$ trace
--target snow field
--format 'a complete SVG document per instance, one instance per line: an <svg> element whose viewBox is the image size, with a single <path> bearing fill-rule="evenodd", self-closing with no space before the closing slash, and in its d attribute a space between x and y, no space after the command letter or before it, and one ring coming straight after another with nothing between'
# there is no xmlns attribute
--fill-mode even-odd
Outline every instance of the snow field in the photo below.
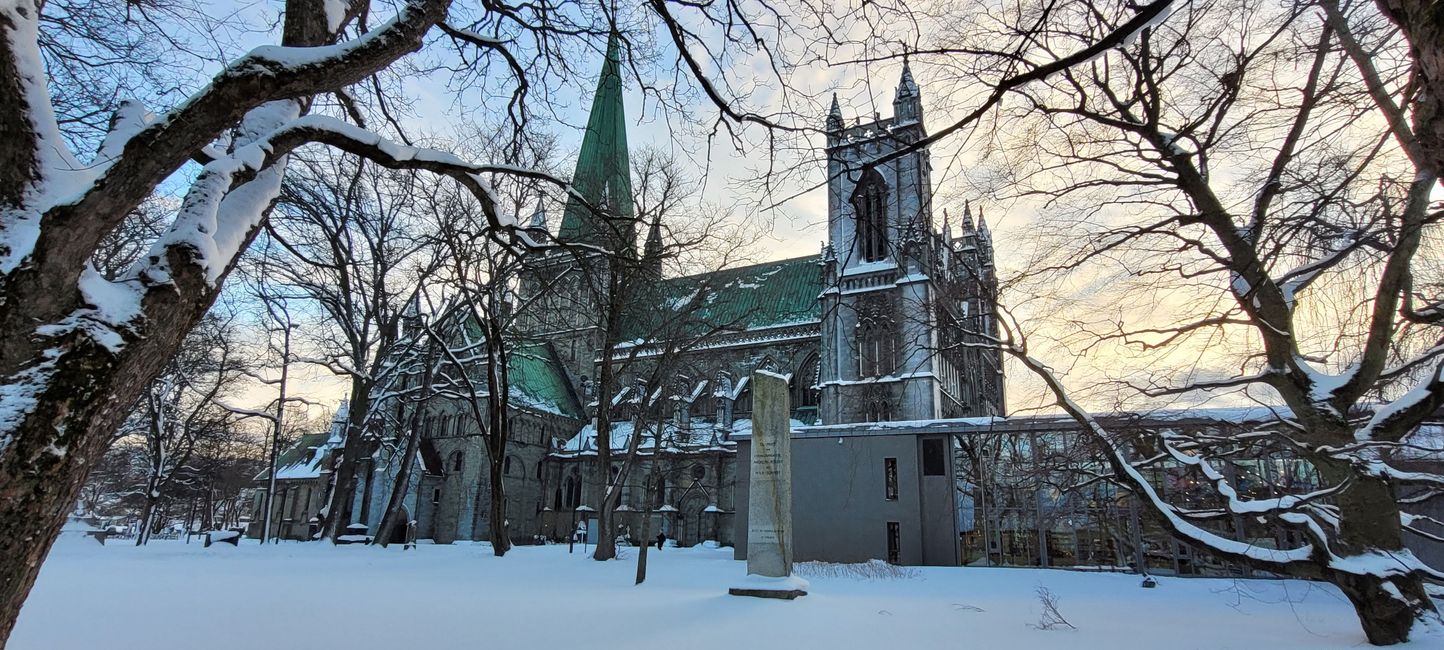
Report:
<svg viewBox="0 0 1444 650"><path fill-rule="evenodd" d="M144 548L64 536L52 551L9 644L10 650L59 650L81 648L249 650L329 647L359 649L536 648L738 650L769 648L1065 648L1069 650L1140 648L1247 648L1292 649L1355 648L1365 643L1351 607L1332 587L1293 581L1160 578L1156 589L1143 589L1134 575L1025 569L919 568L896 572L800 569L811 585L808 596L792 602L728 596L727 588L745 576L745 563L732 560L731 549L669 549L651 552L648 583L632 586L636 549L624 549L624 560L599 564L562 546L519 547L504 558L494 558L485 545L422 546L413 551L286 542L264 548L247 539L239 548L159 540ZM1078 630L1039 629L1039 585L1056 595L1059 610ZM1412 647L1444 647L1444 639L1416 638Z"/></svg>

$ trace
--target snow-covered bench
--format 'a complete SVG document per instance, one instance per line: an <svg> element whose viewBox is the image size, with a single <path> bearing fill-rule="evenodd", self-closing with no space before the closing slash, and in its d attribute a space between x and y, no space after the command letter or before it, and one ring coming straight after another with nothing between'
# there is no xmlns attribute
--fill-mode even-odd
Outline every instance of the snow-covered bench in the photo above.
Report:
<svg viewBox="0 0 1444 650"><path fill-rule="evenodd" d="M113 537L117 537L126 538L130 536L128 530L119 526L112 525L98 530L88 530L84 533L86 536L95 538L99 544L104 545L107 539Z"/></svg>
<svg viewBox="0 0 1444 650"><path fill-rule="evenodd" d="M227 543L233 546L237 546L242 533L237 530L219 530L205 532L204 547L208 548L215 543Z"/></svg>

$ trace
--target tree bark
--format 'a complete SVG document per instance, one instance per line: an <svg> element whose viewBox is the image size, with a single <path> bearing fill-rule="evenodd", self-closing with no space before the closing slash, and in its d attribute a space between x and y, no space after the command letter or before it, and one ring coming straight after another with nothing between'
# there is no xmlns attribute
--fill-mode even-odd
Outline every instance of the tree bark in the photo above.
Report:
<svg viewBox="0 0 1444 650"><path fill-rule="evenodd" d="M40 214L40 236L22 265L0 276L0 382L23 391L25 411L0 436L0 647L8 640L23 604L93 464L102 456L115 429L123 422L145 386L156 377L216 297L234 260L205 260L195 250L174 245L163 256L168 269L166 281L146 290L139 306L146 318L130 331L110 333L123 339L123 347L110 347L89 332L74 328L52 336L37 336L37 326L63 322L88 304L77 283L97 243L177 168L266 100L292 101L360 80L420 47L423 35L446 14L449 2L432 2L410 7L390 38L375 40L354 58L285 75L266 69L223 76L176 113L175 119L160 120L132 138L103 181L75 201ZM0 159L7 171L0 175L0 209L23 215L34 208L26 203L31 183L47 179L36 154L39 146L63 146L60 142L39 143L34 126L51 113L44 97L23 84L16 53L36 54L34 36L24 34L14 19L34 19L40 4L32 2L0 17L0 103L7 107L0 119ZM294 46L322 45L331 39L322 2L288 2L283 44ZM238 250L248 247L256 232L243 235ZM207 263L226 265L214 274Z"/></svg>
<svg viewBox="0 0 1444 650"><path fill-rule="evenodd" d="M149 294L146 301L147 313L172 313L175 317L167 326L154 328L145 338L131 342L120 356L78 332L53 343L55 370L49 381L39 388L33 411L13 429L14 439L0 457L0 645L9 637L21 608L56 537L83 486L92 460L103 455L112 433L123 421L145 386L158 372L215 296L201 286L200 275L177 272L178 292ZM182 259L172 259L175 269L195 268Z"/></svg>
<svg viewBox="0 0 1444 650"><path fill-rule="evenodd" d="M1386 578L1370 575L1335 572L1329 578L1343 593L1354 607L1369 643L1376 645L1392 645L1406 642L1415 624L1425 613L1433 608L1423 582L1416 573Z"/></svg>
<svg viewBox="0 0 1444 650"><path fill-rule="evenodd" d="M1401 30L1410 43L1416 68L1419 74L1415 82L1419 97L1412 107L1415 138L1435 175L1444 179L1444 12L1436 1L1428 0L1376 0L1376 4Z"/></svg>
<svg viewBox="0 0 1444 650"><path fill-rule="evenodd" d="M329 501L326 509L322 537L333 540L344 532L351 522L351 510L355 495L355 468L358 460L367 456L370 449L370 441L366 439L366 427L370 406L370 383L355 377L351 386L346 438L341 458L333 475Z"/></svg>
<svg viewBox="0 0 1444 650"><path fill-rule="evenodd" d="M1323 468L1323 474L1331 480L1350 480L1349 488L1340 493L1337 499L1340 517L1336 553L1373 556L1383 560L1388 557L1410 555L1403 541L1399 504L1393 486L1384 480L1355 474L1347 467ZM1426 591L1423 576L1416 571L1385 577L1375 574L1350 573L1336 570L1329 573L1329 578L1353 604L1367 638L1373 645L1391 645L1407 641L1415 622L1437 611Z"/></svg>
<svg viewBox="0 0 1444 650"><path fill-rule="evenodd" d="M489 530L489 539L492 545L494 556L501 557L511 548L511 541L508 533L504 479L504 461L500 463L490 462L489 482L491 493L489 508L489 515L491 519Z"/></svg>
<svg viewBox="0 0 1444 650"><path fill-rule="evenodd" d="M500 306L493 290L487 293L490 317L486 319L487 335L489 404L488 413L490 428L486 440L488 450L490 494L489 512L491 519L489 537L495 557L503 556L511 547L507 521L507 504L505 480L505 460L510 437L510 396L507 333L502 326Z"/></svg>
<svg viewBox="0 0 1444 650"><path fill-rule="evenodd" d="M205 492L201 514L200 526L202 530L214 530L216 503L214 494L215 490L213 486L208 486Z"/></svg>
<svg viewBox="0 0 1444 650"><path fill-rule="evenodd" d="M421 416L427 399L431 394L434 377L432 371L432 356L429 352L423 360L425 366L422 382L422 392L411 413L410 424L400 466L397 471L383 516L373 543L378 543L384 548L389 544L397 525L408 525L410 522L400 522L400 515L419 448L419 440L421 428Z"/></svg>
<svg viewBox="0 0 1444 650"><path fill-rule="evenodd" d="M596 421L597 443L596 479L597 491L597 542L593 557L598 562L616 558L614 532L612 528L612 511L614 500L611 488L611 434L610 397L615 391L615 374L610 357L612 346L608 345L601 352L602 361L598 381L598 401ZM612 327L603 336L610 340Z"/></svg>
<svg viewBox="0 0 1444 650"><path fill-rule="evenodd" d="M139 527L136 538L135 545L142 546L148 543L151 531L154 525L154 520L159 499L156 495L156 489L152 481L148 481L147 492L144 496Z"/></svg>
<svg viewBox="0 0 1444 650"><path fill-rule="evenodd" d="M661 435L664 419L660 417L655 420L654 447L645 485L647 486L643 517L642 529L640 537L641 545L639 550L638 563L634 584L640 585L646 580L648 550L651 546L651 526L653 514L662 504L663 496L660 489L662 436Z"/></svg>
<svg viewBox="0 0 1444 650"><path fill-rule="evenodd" d="M419 439L420 435L419 414L423 407L418 403L414 411L402 456L387 504L385 511L373 542L387 548L397 526L409 523L400 521L400 515L419 448Z"/></svg>

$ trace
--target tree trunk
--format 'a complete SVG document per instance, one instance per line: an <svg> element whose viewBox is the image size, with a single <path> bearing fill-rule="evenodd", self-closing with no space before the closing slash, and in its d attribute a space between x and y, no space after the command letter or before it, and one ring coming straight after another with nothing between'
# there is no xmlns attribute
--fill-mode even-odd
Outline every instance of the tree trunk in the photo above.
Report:
<svg viewBox="0 0 1444 650"><path fill-rule="evenodd" d="M148 485L147 492L143 501L139 526L137 532L135 546L142 546L148 543L150 532L153 526L153 521L155 516L158 499L155 495L154 487Z"/></svg>
<svg viewBox="0 0 1444 650"><path fill-rule="evenodd" d="M661 442L662 421L660 417L656 422L653 453L646 481L646 495L641 535L639 539L642 543L639 551L637 571L634 584L641 584L646 580L648 550L651 546L651 525L654 514L661 504L662 496L660 488L661 466L660 451L662 447Z"/></svg>
<svg viewBox="0 0 1444 650"><path fill-rule="evenodd" d="M1378 646L1406 642L1416 621L1437 617L1437 612L1425 589L1422 575L1415 571L1381 578L1381 571L1389 569L1387 557L1411 557L1403 542L1399 508L1394 488L1386 480L1356 475L1348 467L1324 468L1320 471L1331 480L1350 480L1349 487L1337 496L1340 518L1336 555L1359 556L1377 559L1382 566L1367 574L1332 571L1327 576L1349 599L1354 606L1369 642Z"/></svg>
<svg viewBox="0 0 1444 650"><path fill-rule="evenodd" d="M1383 578L1377 576L1335 572L1329 578L1344 594L1354 607L1369 643L1376 645L1392 645L1408 641L1410 633L1416 623L1433 614L1435 610L1426 591L1421 577L1416 573Z"/></svg>
<svg viewBox="0 0 1444 650"><path fill-rule="evenodd" d="M596 479L597 491L597 543L593 556L594 560L603 561L614 559L616 555L614 533L612 529L612 509L614 505L611 492L611 455L612 447L610 403L611 396L616 392L616 376L611 361L612 345L604 346L599 356L603 360L599 372L596 423L597 441ZM603 340L610 340L612 328L608 328Z"/></svg>
<svg viewBox="0 0 1444 650"><path fill-rule="evenodd" d="M505 461L510 438L510 381L509 374L508 333L503 326L501 315L504 311L502 301L495 291L488 291L487 304L490 317L485 320L488 381L487 385L488 399L486 448L488 452L490 493L489 514L491 518L489 537L495 557L503 556L511 547L507 519L507 494L505 482Z"/></svg>
<svg viewBox="0 0 1444 650"><path fill-rule="evenodd" d="M651 525L652 513L649 506L648 511L644 513L640 536L641 543L639 549L634 584L639 585L643 583L646 579L647 573L647 561L648 551L652 545L651 540Z"/></svg>
<svg viewBox="0 0 1444 650"><path fill-rule="evenodd" d="M419 448L420 429L418 416L414 413L402 456L387 504L373 543L378 544L384 548L391 542L396 526L409 523L400 521L400 515ZM419 403L415 410L416 414L422 410Z"/></svg>
<svg viewBox="0 0 1444 650"><path fill-rule="evenodd" d="M19 612L64 521L64 517L57 517L55 513L67 511L84 481L86 467L77 460L56 459L47 472L30 475L0 475L0 648L14 628ZM0 473L9 474L6 466Z"/></svg>
<svg viewBox="0 0 1444 650"><path fill-rule="evenodd" d="M1395 22L1409 41L1418 75L1414 83L1419 92L1412 113L1414 134L1427 161L1421 161L1439 177L1444 178L1444 13L1437 2L1430 0L1375 0L1381 10Z"/></svg>
<svg viewBox="0 0 1444 650"><path fill-rule="evenodd" d="M214 516L216 505L214 491L214 487L208 487L206 490L201 513L201 530L214 530Z"/></svg>
<svg viewBox="0 0 1444 650"><path fill-rule="evenodd" d="M344 532L351 522L351 509L355 494L355 468L360 459L369 451L367 442L364 438L369 407L370 383L354 377L351 387L346 437L341 458L333 475L330 499L325 511L322 537L333 540Z"/></svg>
<svg viewBox="0 0 1444 650"><path fill-rule="evenodd" d="M490 464L489 481L491 492L489 511L491 519L489 530L489 538L493 548L494 555L498 557L503 556L511 547L511 542L508 533L504 479L504 463L505 453L492 456Z"/></svg>
<svg viewBox="0 0 1444 650"><path fill-rule="evenodd" d="M8 639L23 604L54 541L83 486L92 462L104 453L112 432L125 419L146 383L159 372L169 351L175 349L191 322L178 318L173 329L152 332L151 337L134 343L120 360L109 350L80 337L55 344L57 371L38 393L32 411L12 430L14 437L0 459L0 647Z"/></svg>

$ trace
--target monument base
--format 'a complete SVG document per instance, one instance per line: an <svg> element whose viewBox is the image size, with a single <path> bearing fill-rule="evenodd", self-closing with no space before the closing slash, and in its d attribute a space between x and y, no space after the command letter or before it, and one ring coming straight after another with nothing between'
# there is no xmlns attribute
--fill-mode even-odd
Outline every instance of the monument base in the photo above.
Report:
<svg viewBox="0 0 1444 650"><path fill-rule="evenodd" d="M754 575L750 575L741 583L728 589L730 595L790 600L807 595L808 581L795 576L779 577L770 577Z"/></svg>
<svg viewBox="0 0 1444 650"><path fill-rule="evenodd" d="M795 590L770 590L732 587L728 589L730 595L790 600L807 595L807 591Z"/></svg>

